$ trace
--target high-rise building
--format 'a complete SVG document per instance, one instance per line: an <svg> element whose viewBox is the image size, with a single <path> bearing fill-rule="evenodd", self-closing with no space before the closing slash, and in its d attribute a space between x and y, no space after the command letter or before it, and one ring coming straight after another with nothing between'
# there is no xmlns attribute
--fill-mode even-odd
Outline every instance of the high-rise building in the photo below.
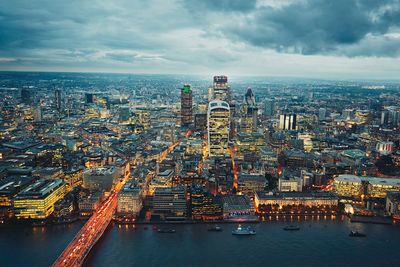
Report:
<svg viewBox="0 0 400 267"><path fill-rule="evenodd" d="M220 100L229 102L230 100L230 87L228 84L228 77L226 76L214 76L213 81L213 85L209 89L209 101L214 100Z"/></svg>
<svg viewBox="0 0 400 267"><path fill-rule="evenodd" d="M264 103L264 115L270 117L274 115L274 104L273 100L269 99L266 99Z"/></svg>
<svg viewBox="0 0 400 267"><path fill-rule="evenodd" d="M214 100L209 103L207 118L208 132L208 150L209 156L224 156L227 152L229 136L230 124L230 110L229 105L227 102L219 100Z"/></svg>
<svg viewBox="0 0 400 267"><path fill-rule="evenodd" d="M325 108L320 108L318 113L318 117L319 121L322 121L326 119L326 115L327 111Z"/></svg>
<svg viewBox="0 0 400 267"><path fill-rule="evenodd" d="M54 100L55 102L54 103L56 110L61 111L61 106L62 102L61 97L61 91L60 89L56 89L55 92L55 100Z"/></svg>
<svg viewBox="0 0 400 267"><path fill-rule="evenodd" d="M192 93L191 86L187 84L185 84L181 90L181 124L185 126L189 125L193 123L193 112L192 97Z"/></svg>
<svg viewBox="0 0 400 267"><path fill-rule="evenodd" d="M283 130L296 130L296 124L297 126L296 119L296 114L281 114L280 117L279 128Z"/></svg>
<svg viewBox="0 0 400 267"><path fill-rule="evenodd" d="M93 103L94 97L93 93L86 93L85 96L85 100L87 104L89 104Z"/></svg>
<svg viewBox="0 0 400 267"><path fill-rule="evenodd" d="M22 88L21 91L21 102L28 105L32 104L32 99L31 90L28 88Z"/></svg>
<svg viewBox="0 0 400 267"><path fill-rule="evenodd" d="M257 117L258 109L256 105L255 98L255 97L250 87L248 89L244 97L244 101L243 102L240 122L240 131L244 133L251 133L257 131Z"/></svg>

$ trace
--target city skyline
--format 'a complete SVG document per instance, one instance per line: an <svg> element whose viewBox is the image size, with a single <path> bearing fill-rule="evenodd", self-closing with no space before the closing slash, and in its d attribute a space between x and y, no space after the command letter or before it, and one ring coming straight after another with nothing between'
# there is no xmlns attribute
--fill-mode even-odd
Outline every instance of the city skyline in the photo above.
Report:
<svg viewBox="0 0 400 267"><path fill-rule="evenodd" d="M215 73L222 73L232 76L242 75L300 77L326 79L398 79L400 48L400 5L398 0L378 1L341 1L329 2L317 0L298 1L294 0L280 1L271 0L233 1L173 1L166 4L162 1L115 1L111 2L93 1L82 3L35 1L24 3L0 2L1 11L0 71L22 71L93 72L165 74L196 74L210 76Z"/></svg>

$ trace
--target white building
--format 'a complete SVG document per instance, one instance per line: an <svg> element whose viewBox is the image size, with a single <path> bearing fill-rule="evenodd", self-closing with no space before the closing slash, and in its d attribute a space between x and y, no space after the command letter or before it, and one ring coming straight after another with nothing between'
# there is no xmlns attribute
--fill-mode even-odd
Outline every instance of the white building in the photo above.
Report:
<svg viewBox="0 0 400 267"><path fill-rule="evenodd" d="M122 214L127 214L131 215L136 216L138 215L142 208L141 188L137 187L134 183L127 182L124 186L120 192L119 191L117 202L117 213Z"/></svg>

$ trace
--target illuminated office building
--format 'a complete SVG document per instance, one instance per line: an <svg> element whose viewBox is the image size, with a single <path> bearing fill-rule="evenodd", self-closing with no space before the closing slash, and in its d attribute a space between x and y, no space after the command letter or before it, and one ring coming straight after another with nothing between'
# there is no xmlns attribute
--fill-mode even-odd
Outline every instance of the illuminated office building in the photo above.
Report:
<svg viewBox="0 0 400 267"><path fill-rule="evenodd" d="M335 178L334 184L334 188L338 196L343 197L350 197L359 198L363 196L366 196L374 198L386 198L387 193L390 192L400 191L400 178L385 178L375 177L357 176L353 175L343 174Z"/></svg>
<svg viewBox="0 0 400 267"><path fill-rule="evenodd" d="M209 103L207 118L208 132L208 148L209 156L224 156L227 152L229 136L230 120L230 110L229 105L226 101L214 100Z"/></svg>
<svg viewBox="0 0 400 267"><path fill-rule="evenodd" d="M60 178L55 180L40 180L34 183L18 193L13 202L14 214L17 219L45 219L53 213L54 209L54 205L58 200L63 198L66 192L66 185Z"/></svg>

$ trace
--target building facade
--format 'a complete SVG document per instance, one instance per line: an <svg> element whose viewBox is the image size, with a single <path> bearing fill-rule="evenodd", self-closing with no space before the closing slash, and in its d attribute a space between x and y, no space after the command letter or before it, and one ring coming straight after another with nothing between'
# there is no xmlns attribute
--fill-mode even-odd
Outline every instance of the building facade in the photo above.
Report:
<svg viewBox="0 0 400 267"><path fill-rule="evenodd" d="M214 100L209 103L207 118L208 132L208 152L210 157L215 156L223 156L227 154L229 136L230 124L230 110L228 102L218 100Z"/></svg>

